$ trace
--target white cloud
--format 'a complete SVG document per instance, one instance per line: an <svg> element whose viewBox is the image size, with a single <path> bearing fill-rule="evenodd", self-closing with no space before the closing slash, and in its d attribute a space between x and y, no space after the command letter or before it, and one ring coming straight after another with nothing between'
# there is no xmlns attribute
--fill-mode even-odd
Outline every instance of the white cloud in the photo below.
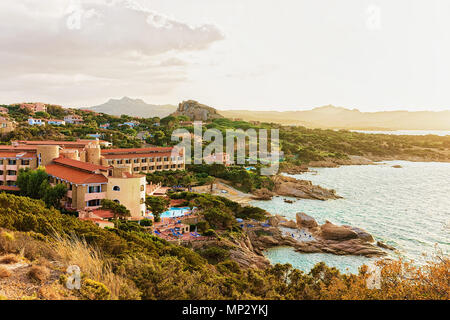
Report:
<svg viewBox="0 0 450 320"><path fill-rule="evenodd" d="M80 86L93 84L88 79L100 79L103 84L116 81L146 87L151 80L157 78L166 83L174 80L175 85L182 76L173 74L168 70L166 74L161 74L161 67L182 66L184 62L176 58L176 54L186 51L196 51L206 49L211 43L223 39L223 35L218 28L213 25L193 26L160 14L142 6L137 1L115 0L56 1L4 0L0 3L0 46L0 96L11 96L9 92L16 92L15 96L21 93L27 95L25 89L32 85L45 92L56 86L60 89L73 85ZM99 90L99 95L108 94ZM67 96L64 101L71 100ZM6 88L13 91L6 92Z"/></svg>

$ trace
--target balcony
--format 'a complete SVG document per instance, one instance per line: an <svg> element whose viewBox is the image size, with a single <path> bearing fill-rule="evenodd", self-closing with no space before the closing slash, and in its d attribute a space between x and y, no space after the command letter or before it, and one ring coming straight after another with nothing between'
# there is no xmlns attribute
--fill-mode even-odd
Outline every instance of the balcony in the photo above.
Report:
<svg viewBox="0 0 450 320"><path fill-rule="evenodd" d="M4 180L9 181L17 181L17 175L6 175L6 179Z"/></svg>
<svg viewBox="0 0 450 320"><path fill-rule="evenodd" d="M18 170L18 166L16 165L6 165L5 171L6 169L6 171L8 170L12 170L16 171Z"/></svg>
<svg viewBox="0 0 450 320"><path fill-rule="evenodd" d="M85 196L85 200L86 202L91 200L100 199L105 199L106 197L106 192L102 192L98 193L86 193Z"/></svg>

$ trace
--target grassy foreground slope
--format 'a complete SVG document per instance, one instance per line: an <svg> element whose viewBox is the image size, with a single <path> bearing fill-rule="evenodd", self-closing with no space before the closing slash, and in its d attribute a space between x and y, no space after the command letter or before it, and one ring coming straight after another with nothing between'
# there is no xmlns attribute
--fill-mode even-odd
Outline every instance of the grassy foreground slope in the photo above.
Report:
<svg viewBox="0 0 450 320"><path fill-rule="evenodd" d="M84 222L51 208L47 209L42 201L3 193L0 196L0 271L0 298L7 299L199 299L449 299L449 259L442 257L421 269L399 262L381 263L381 289L368 289L366 285L367 273L363 266L359 275L343 275L337 270L319 263L308 275L287 265L275 265L264 270L242 269L234 261L226 260L212 264L192 250L166 242L145 232L138 227L103 230L89 222ZM82 272L82 285L80 290L69 290L63 285L68 276L65 271L68 265L78 265ZM28 268L25 274L17 275L24 268Z"/></svg>

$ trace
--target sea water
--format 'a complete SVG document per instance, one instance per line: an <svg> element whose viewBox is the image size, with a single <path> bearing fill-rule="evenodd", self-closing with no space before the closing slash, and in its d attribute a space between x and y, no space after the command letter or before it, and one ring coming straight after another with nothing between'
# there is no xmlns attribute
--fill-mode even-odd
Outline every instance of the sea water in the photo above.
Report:
<svg viewBox="0 0 450 320"><path fill-rule="evenodd" d="M305 174L295 175L291 177L308 180L323 187L335 190L343 199L323 201L317 200L297 200L292 204L284 203L285 197L276 197L269 201L252 201L253 205L263 208L273 214L279 214L294 220L296 212L304 212L313 217L321 224L328 220L336 224L345 224L363 228L373 235L375 239L397 248L397 253L390 253L390 257L407 259L419 265L430 259L437 253L449 254L450 250L450 163L393 161L373 165L357 166L344 166L337 168L320 168ZM295 267L308 272L318 262L322 261L345 272L356 272L361 264L370 264L374 259L352 256L339 256L328 254L300 254L289 248L274 248L266 251L266 256L274 263L290 263ZM402 168L393 168L398 164Z"/></svg>

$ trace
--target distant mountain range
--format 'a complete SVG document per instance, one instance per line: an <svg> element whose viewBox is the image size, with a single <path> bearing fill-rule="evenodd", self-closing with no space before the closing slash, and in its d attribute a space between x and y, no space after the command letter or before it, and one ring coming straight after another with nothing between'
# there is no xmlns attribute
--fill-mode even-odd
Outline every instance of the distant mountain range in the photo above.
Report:
<svg viewBox="0 0 450 320"><path fill-rule="evenodd" d="M273 122L282 124L299 125L314 128L348 129L363 130L450 130L450 111L443 111L437 112L425 111L412 112L408 111L361 112L356 109L349 109L329 105L304 111L287 111L283 112L271 111L262 111L240 110L218 111L227 118L238 118L249 121Z"/></svg>
<svg viewBox="0 0 450 320"><path fill-rule="evenodd" d="M128 97L124 97L121 99L111 99L107 102L103 104L89 108L89 109L97 112L120 116L120 115L124 114L136 117L145 117L143 118L158 117L163 118L176 111L177 107L173 105L156 105L148 104L140 99L133 99Z"/></svg>
<svg viewBox="0 0 450 320"><path fill-rule="evenodd" d="M300 125L312 128L347 129L362 130L450 130L450 111L442 111L438 112L426 111L413 112L407 111L362 112L356 109L349 109L329 105L304 111L286 111L282 112L276 111L234 110L217 110L217 112L227 118L237 118L248 121L252 121L271 122L289 125ZM121 99L111 99L104 104L92 107L90 109L97 112L101 112L113 115L120 115L125 114L137 117L158 117L163 118L173 113L177 110L177 106L171 105L156 105L148 104L140 99L133 99L125 97Z"/></svg>

